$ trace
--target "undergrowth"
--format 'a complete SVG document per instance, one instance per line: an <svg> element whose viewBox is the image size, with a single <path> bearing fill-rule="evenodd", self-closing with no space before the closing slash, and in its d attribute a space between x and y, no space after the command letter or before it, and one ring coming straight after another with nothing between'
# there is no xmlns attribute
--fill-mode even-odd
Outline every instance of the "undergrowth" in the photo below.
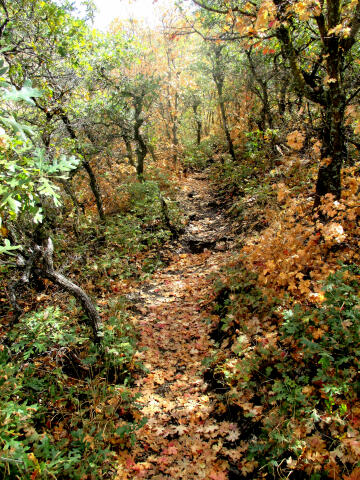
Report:
<svg viewBox="0 0 360 480"><path fill-rule="evenodd" d="M157 174L157 181L132 182L119 186L117 196L121 210L108 216L105 224L100 224L91 216L83 218L76 237L70 234L67 221L55 236L56 266L97 299L103 322L100 333L101 341L99 345L92 342L79 305L74 300L59 292L46 280L26 287L18 301L24 313L17 322L5 298L1 298L4 316L0 339L0 421L3 426L0 433L0 478L26 479L84 479L113 478L116 455L135 441L135 433L146 421L131 389L134 373L142 370L143 366L136 360L137 334L129 315L125 298L129 285L145 278L162 265L166 258L159 253L159 247L172 238L166 222L165 214L174 226L182 225L181 214L175 201L170 198L172 185L168 177ZM15 266L10 259L1 266L3 276L11 274ZM165 200L168 209L165 213L161 197Z"/></svg>
<svg viewBox="0 0 360 480"><path fill-rule="evenodd" d="M3 426L0 438L1 474L3 478L25 479L110 478L112 469L111 459L115 457L118 448L123 448L133 440L134 431L143 424L136 402L129 389L133 371L140 368L133 359L136 349L136 335L125 314L119 313L110 317L104 322L101 347L90 342L88 329L77 320L80 315L72 301L68 306L40 308L23 316L17 324L8 326L8 334L0 349L0 382L1 422Z"/></svg>
<svg viewBox="0 0 360 480"><path fill-rule="evenodd" d="M340 270L329 276L324 285L324 301L318 306L295 304L291 309L284 309L284 301L262 297L252 274L242 270L234 284L227 287L232 289L221 324L222 336L221 347L211 366L213 373L227 390L225 395L218 395L217 413L224 415L230 410L241 427L251 421L253 425L252 436L246 435L240 440L243 447L243 458L239 463L253 461L254 478L261 478L260 472L263 468L277 478L285 477L295 471L303 471L310 477L318 472L333 478L358 466L358 448L360 401L359 353L360 329L359 268L355 266L343 266Z"/></svg>
<svg viewBox="0 0 360 480"><path fill-rule="evenodd" d="M256 168L227 161L213 166L213 177L225 192L232 188L234 195L229 212L243 228L250 227L242 236L243 246L238 259L228 266L214 284L218 300L216 311L220 320L212 334L219 344L214 357L208 360L207 378L211 378L217 393L217 414L239 423L241 455L234 462L234 467L250 478L309 478L316 480L323 478L356 478L360 471L359 450L360 379L359 375L360 305L359 295L360 277L358 245L360 209L358 201L360 183L357 175L358 164L343 169L343 195L338 201L331 195L325 196L319 208L314 210L314 178L316 158L309 155L292 154L280 162L270 162L262 172L263 177L260 183ZM258 158L253 145L250 157Z"/></svg>
<svg viewBox="0 0 360 480"><path fill-rule="evenodd" d="M75 238L73 244L69 246L68 237L65 232L57 237L57 250L62 258L68 257L69 247L74 251L74 261L68 262L67 271L76 275L91 293L121 293L130 282L138 281L150 275L166 262L166 256L160 252L160 247L170 240L172 235L168 228L162 203L161 198L165 198L169 219L174 229L181 229L184 221L183 216L176 202L171 198L173 186L167 178L158 174L158 181L148 181L125 184L119 187L118 195L123 197L122 210L107 217L107 221L105 226L94 222L92 218L85 222L79 232L80 242ZM164 193L160 189L159 182L165 189Z"/></svg>

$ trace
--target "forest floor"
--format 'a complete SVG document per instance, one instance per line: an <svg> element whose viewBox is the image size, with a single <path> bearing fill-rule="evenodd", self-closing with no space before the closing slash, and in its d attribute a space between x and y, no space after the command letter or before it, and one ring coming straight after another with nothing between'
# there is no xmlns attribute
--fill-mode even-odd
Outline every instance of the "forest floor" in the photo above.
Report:
<svg viewBox="0 0 360 480"><path fill-rule="evenodd" d="M141 334L138 357L147 369L147 373L139 375L135 383L135 389L139 396L138 401L142 407L142 413L147 419L146 425L136 432L137 441L131 452L126 451L119 453L119 464L116 479L144 478L149 479L202 479L223 480L231 478L231 464L241 457L241 444L237 441L240 435L236 424L221 419L213 409L213 394L204 379L204 360L211 355L214 343L210 335L216 316L214 312L214 291L212 287L216 273L234 254L234 234L231 223L224 215L204 174L194 174L182 182L177 199L190 219L182 236L171 245L172 250L166 267L158 271L137 291L130 294L135 321Z"/></svg>

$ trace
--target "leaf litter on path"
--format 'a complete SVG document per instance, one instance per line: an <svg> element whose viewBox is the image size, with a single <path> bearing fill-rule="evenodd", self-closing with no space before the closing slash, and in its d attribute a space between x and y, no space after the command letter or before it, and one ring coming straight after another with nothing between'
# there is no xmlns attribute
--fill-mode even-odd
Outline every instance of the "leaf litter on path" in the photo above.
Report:
<svg viewBox="0 0 360 480"><path fill-rule="evenodd" d="M236 425L225 421L216 420L212 407L213 401L203 377L203 360L212 353L213 343L209 336L211 324L213 292L211 276L232 257L231 251L204 250L199 253L190 253L185 242L190 238L204 244L210 243L215 246L220 234L222 239L231 240L231 228L219 213L208 207L212 199L207 182L194 176L186 180L178 197L185 209L193 212L196 207L196 220L189 223L182 239L174 246L176 250L169 265L156 273L142 287L137 296L135 307L140 314L137 320L140 336L138 358L147 369L147 373L135 380L135 393L139 394L138 401L142 407L142 413L148 421L136 434L136 442L131 451L119 453L116 480L135 479L201 479L228 480L229 464L241 459L242 446ZM190 199L188 192L196 192Z"/></svg>

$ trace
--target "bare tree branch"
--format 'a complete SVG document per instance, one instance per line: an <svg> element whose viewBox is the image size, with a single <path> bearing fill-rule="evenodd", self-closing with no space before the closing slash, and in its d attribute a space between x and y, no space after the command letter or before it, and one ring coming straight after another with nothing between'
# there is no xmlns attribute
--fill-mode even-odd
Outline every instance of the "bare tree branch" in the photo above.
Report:
<svg viewBox="0 0 360 480"><path fill-rule="evenodd" d="M54 269L53 258L53 244L51 238L48 239L46 248L41 248L44 267L37 272L39 273L61 287L76 298L82 306L88 318L89 322L88 324L92 330L95 342L100 343L100 337L99 333L101 322L99 314L94 304L86 293L77 285L60 273Z"/></svg>
<svg viewBox="0 0 360 480"><path fill-rule="evenodd" d="M248 12L237 7L230 8L226 10L216 9L218 8L211 7L198 0L192 0L196 5L209 11L220 14L225 14L225 15L231 12L236 12L240 14L245 16L254 17L254 14Z"/></svg>

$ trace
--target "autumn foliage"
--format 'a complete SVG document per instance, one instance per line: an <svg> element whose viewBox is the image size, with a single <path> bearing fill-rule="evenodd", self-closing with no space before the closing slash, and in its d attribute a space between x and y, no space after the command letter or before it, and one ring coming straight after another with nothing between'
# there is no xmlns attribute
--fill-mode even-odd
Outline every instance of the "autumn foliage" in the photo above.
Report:
<svg viewBox="0 0 360 480"><path fill-rule="evenodd" d="M86 2L88 14L78 12L67 0L0 0L0 285L0 403L0 473L3 478L26 480L161 479L321 479L360 480L360 299L359 73L360 0L267 0L251 1L193 0L189 9L186 0L162 12L158 27L150 28L136 20L115 20L106 34L88 25L92 2Z"/></svg>
<svg viewBox="0 0 360 480"><path fill-rule="evenodd" d="M360 212L358 204L359 181L355 175L357 167L352 167L345 170L343 179L344 191L341 199L336 201L330 193L325 197L319 209L314 211L312 198L308 190L301 192L291 193L284 183L273 184L281 209L274 212L269 212L268 222L271 222L271 227L262 232L261 238L250 240L248 245L243 249L246 256L246 266L259 274L258 279L261 285L274 291L275 295L289 295L295 299L312 302L321 301L322 282L332 273L339 268L339 261L347 263L357 263L359 258L358 247L359 227L357 221Z"/></svg>
<svg viewBox="0 0 360 480"><path fill-rule="evenodd" d="M220 323L216 323L215 336L220 339L219 350L210 366L214 385L222 385L228 390L224 395L218 394L218 412L228 411L237 420L246 440L242 445L245 458L256 459L258 469L252 478L262 478L261 470L265 467L275 477L300 472L307 476L326 475L332 478L342 478L349 470L356 479L359 450L359 375L358 371L359 321L359 240L359 218L357 164L343 171L343 195L338 201L331 195L326 195L318 209L314 209L311 177L301 168L301 156L297 164L297 181L289 173L293 167L285 163L270 172L268 180L274 193L265 210L266 227L246 239L239 258L231 263L215 283L218 297ZM252 214L257 215L259 211L253 201ZM299 138L296 133L290 138L292 143ZM298 188L300 178L304 186ZM241 202L249 204L245 197Z"/></svg>

